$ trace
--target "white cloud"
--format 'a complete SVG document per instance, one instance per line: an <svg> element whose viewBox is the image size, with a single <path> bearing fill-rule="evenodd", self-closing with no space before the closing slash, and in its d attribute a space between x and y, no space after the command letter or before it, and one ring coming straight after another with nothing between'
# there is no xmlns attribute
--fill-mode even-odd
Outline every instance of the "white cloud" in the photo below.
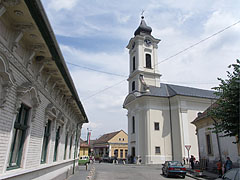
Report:
<svg viewBox="0 0 240 180"><path fill-rule="evenodd" d="M140 13L143 8L145 11L145 19L148 25L152 27L153 31L153 36L162 40L159 44L158 55L159 62L220 30L239 20L240 16L240 1L236 0L229 0L227 4L225 0L202 1L190 0L177 1L173 0L152 0L148 1L138 0L109 1L111 0L79 1L72 0L70 1L53 1L43 0L44 5L51 23L56 34L68 37L84 37L87 41L87 37L94 37L109 38L117 44L124 40L125 44L119 44L119 50L104 50L105 44L96 40L92 43L103 45L102 51L97 51L90 46L88 50L80 45L75 46L67 45L63 41L60 46L64 55L66 61L100 70L119 74L128 75L129 67L129 56L125 47L140 23ZM235 62L235 59L240 58L240 23L216 36L159 65L160 74L164 74L161 79L164 82L209 89L218 84L217 77L226 77L227 66ZM84 126L82 134L84 138L86 133L86 128L92 129L92 137L95 138L105 133L122 129L127 132L127 123L126 110L122 108L122 104L128 92L128 85L127 81L121 84L115 86L85 100L84 99L100 91L121 81L125 77L118 77L100 73L68 65L76 87L90 122Z"/></svg>
<svg viewBox="0 0 240 180"><path fill-rule="evenodd" d="M64 0L50 0L48 6L49 8L55 10L55 11L59 11L64 9L69 10L73 8L77 3L77 0L66 0L68 1Z"/></svg>

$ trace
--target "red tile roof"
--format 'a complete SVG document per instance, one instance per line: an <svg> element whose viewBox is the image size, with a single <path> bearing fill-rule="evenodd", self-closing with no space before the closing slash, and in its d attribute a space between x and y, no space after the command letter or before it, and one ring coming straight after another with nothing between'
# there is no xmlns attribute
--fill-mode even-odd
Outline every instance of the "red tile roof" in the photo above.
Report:
<svg viewBox="0 0 240 180"><path fill-rule="evenodd" d="M118 131L106 134L102 135L99 139L95 140L94 144L99 144L106 143L121 131L123 131L121 130L119 131Z"/></svg>

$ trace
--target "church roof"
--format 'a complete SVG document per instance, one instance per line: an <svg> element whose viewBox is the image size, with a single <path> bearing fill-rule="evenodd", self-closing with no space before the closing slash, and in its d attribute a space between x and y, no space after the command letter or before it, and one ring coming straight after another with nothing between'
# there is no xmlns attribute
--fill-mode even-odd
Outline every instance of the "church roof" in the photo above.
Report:
<svg viewBox="0 0 240 180"><path fill-rule="evenodd" d="M151 27L147 26L147 25L144 19L144 16L140 17L142 18L141 22L139 26L135 32L134 34L135 36L138 35L143 34L141 33L151 35L152 29Z"/></svg>
<svg viewBox="0 0 240 180"><path fill-rule="evenodd" d="M167 97L171 97L177 95L188 96L193 97L208 98L213 99L217 99L217 97L214 93L214 91L206 90L195 88L182 86L170 84L167 84L161 83L161 87L150 86L149 89L150 89L150 93L146 95L154 96Z"/></svg>

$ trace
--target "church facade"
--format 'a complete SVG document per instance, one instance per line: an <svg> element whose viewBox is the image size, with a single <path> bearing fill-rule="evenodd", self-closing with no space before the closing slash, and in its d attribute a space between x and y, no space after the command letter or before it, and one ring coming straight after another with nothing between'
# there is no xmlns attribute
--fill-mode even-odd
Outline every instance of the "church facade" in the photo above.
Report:
<svg viewBox="0 0 240 180"><path fill-rule="evenodd" d="M123 107L128 110L128 149L129 155L136 157L141 157L142 163L147 164L160 164L167 160L177 160L182 161L183 157L188 158L188 153L185 146L191 146L189 153L198 159L198 143L194 125L190 123L196 118L198 113L205 110L215 101L216 97L212 91L169 84L160 83L160 79L161 75L156 66L158 62L157 51L160 40L155 38L151 35L152 29L146 23L143 16L141 22L135 33L133 38L131 38L127 47L129 50L129 63L130 65L128 83L129 81L129 92L124 102Z"/></svg>

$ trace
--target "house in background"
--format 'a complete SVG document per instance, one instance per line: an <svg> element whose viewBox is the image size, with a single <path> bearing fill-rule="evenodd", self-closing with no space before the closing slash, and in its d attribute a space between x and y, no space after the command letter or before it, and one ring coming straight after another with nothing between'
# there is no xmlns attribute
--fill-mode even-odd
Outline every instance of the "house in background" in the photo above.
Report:
<svg viewBox="0 0 240 180"><path fill-rule="evenodd" d="M48 180L49 179L64 179L73 173L76 163L82 124L88 122L88 120L59 47L52 29L40 0L6 0L0 2L0 143L0 179L21 179L25 180L40 179Z"/></svg>
<svg viewBox="0 0 240 180"><path fill-rule="evenodd" d="M128 155L128 136L123 130L119 130L121 131L118 131L102 135L100 138L96 139L93 145L93 146L95 157L107 157L110 159L114 159L114 157L115 157L120 160L126 159Z"/></svg>
<svg viewBox="0 0 240 180"><path fill-rule="evenodd" d="M214 169L216 168L216 162L222 159L222 162L225 162L227 157L230 157L233 163L233 166L239 166L240 162L240 143L237 144L231 143L236 141L236 137L220 137L224 134L220 133L217 134L212 132L213 131L209 128L213 128L215 123L214 119L209 116L208 113L209 108L210 108L216 104L211 105L207 110L202 113L199 113L197 119L196 117L192 123L196 126L196 132L198 139L199 155L200 159L200 163L203 168Z"/></svg>
<svg viewBox="0 0 240 180"><path fill-rule="evenodd" d="M88 145L86 141L83 141L80 137L80 147L79 156L89 156L90 155L89 150L90 152L90 145Z"/></svg>

